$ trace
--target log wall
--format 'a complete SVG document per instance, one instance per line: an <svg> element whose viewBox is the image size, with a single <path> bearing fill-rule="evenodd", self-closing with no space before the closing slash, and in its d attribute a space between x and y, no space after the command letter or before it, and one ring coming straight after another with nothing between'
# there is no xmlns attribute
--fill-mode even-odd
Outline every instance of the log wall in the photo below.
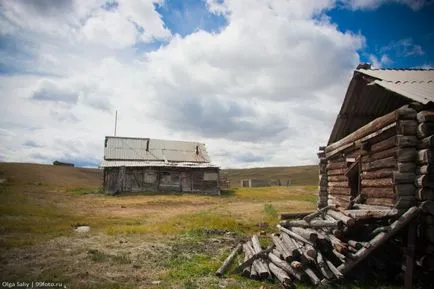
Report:
<svg viewBox="0 0 434 289"><path fill-rule="evenodd" d="M134 192L193 192L215 194L220 194L219 179L219 168L189 168L167 167L110 167L104 169L104 190L109 193Z"/></svg>
<svg viewBox="0 0 434 289"><path fill-rule="evenodd" d="M416 135L418 140L417 149L417 166L415 171L416 177L414 183L416 187L415 201L423 204L424 209L421 215L420 221L417 225L417 229L418 243L416 255L417 264L428 271L434 271L434 206L432 202L434 201L434 138L434 109L421 110L417 114L417 124Z"/></svg>

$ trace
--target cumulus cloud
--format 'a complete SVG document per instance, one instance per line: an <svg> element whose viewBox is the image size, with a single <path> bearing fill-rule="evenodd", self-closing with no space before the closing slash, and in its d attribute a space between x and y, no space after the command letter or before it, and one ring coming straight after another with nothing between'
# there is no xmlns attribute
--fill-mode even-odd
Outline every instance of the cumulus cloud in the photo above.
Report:
<svg viewBox="0 0 434 289"><path fill-rule="evenodd" d="M419 56L424 55L424 52L421 46L413 43L413 40L410 38L404 38L406 39L402 39L390 43L381 49L382 52L387 52L389 51L395 53L396 56L400 57Z"/></svg>
<svg viewBox="0 0 434 289"><path fill-rule="evenodd" d="M230 1L206 1L210 13L217 13L226 18L225 25L216 32L197 30L185 36L173 35L166 27L155 7L162 4L158 1L119 1L115 4L95 1L59 3L49 11L40 11L45 2L28 4L24 1L6 1L0 19L8 21L16 31L12 35L33 44L25 49L32 57L24 66L44 74L4 76L8 83L0 81L0 112L8 122L0 122L0 133L11 133L0 141L0 154L7 160L30 160L50 162L54 159L98 160L102 158L104 136L113 134L114 111L118 109L118 135L202 141L206 143L215 162L225 167L310 164L315 163L317 147L325 144L337 113L353 70L359 62L358 50L364 46L365 40L362 35L339 31L323 13L334 6L334 1L284 1L280 0L260 1ZM148 50L138 51L133 46L138 43L156 43L162 44ZM28 135L39 147L23 146L29 140ZM28 130L30 126L38 127L36 131ZM35 23L44 17L44 24Z"/></svg>
<svg viewBox="0 0 434 289"><path fill-rule="evenodd" d="M414 10L418 10L428 3L428 1L426 0L344 0L346 1L341 1L345 4L344 5L354 10L363 9L375 9L381 6L382 5L390 3L394 3L403 4L408 6L412 9Z"/></svg>
<svg viewBox="0 0 434 289"><path fill-rule="evenodd" d="M369 56L369 60L372 66L372 68L374 68L378 69L391 64L392 62L392 60L385 54L384 54L379 58L375 55L374 54L370 54Z"/></svg>

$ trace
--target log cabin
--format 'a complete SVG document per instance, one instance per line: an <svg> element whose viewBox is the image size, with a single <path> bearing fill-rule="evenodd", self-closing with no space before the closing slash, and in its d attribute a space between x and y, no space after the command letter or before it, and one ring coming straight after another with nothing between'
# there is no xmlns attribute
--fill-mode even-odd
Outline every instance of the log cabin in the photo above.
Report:
<svg viewBox="0 0 434 289"><path fill-rule="evenodd" d="M367 64L362 64L357 67L349 84L345 97L326 146L320 146L318 154L320 164L319 181L319 194L318 207L338 206L344 209L351 209L354 205L369 208L383 208L388 207L403 212L413 206L418 206L422 212L417 221L417 247L416 258L422 268L434 271L434 118L434 70L412 69L373 69Z"/></svg>
<svg viewBox="0 0 434 289"><path fill-rule="evenodd" d="M106 136L104 146L104 159L100 165L104 170L103 186L105 191L112 194L124 192L194 192L210 194L220 194L219 176L220 172L219 168L211 163L205 145L201 143L181 141L162 140L157 139Z"/></svg>

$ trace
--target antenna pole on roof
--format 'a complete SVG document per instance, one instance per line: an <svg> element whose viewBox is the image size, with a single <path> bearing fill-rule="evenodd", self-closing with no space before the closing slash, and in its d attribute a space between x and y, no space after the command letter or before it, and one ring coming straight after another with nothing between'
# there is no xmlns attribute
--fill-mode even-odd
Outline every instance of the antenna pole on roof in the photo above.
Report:
<svg viewBox="0 0 434 289"><path fill-rule="evenodd" d="M115 121L114 132L114 136L116 136L117 124L117 111L116 109L115 117Z"/></svg>

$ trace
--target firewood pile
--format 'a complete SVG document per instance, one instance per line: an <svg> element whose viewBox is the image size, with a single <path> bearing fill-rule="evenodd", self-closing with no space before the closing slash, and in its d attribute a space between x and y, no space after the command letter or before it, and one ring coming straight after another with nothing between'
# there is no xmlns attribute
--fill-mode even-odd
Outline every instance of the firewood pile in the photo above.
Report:
<svg viewBox="0 0 434 289"><path fill-rule="evenodd" d="M255 235L245 242L239 243L233 250L216 273L217 276L222 276L239 253L243 252L243 261L230 273L237 273L248 278L260 280L271 279L278 280L284 288L295 288L295 282L306 281L315 285L326 284L344 278L358 264L396 233L409 224L411 220L419 214L421 207L415 205L404 211L393 208L358 204L354 204L353 208L347 210L335 205L330 205L303 216L293 214L299 219L291 219L283 220L276 226L279 231L266 238L270 245L266 247L261 245L259 238ZM286 214L286 218L291 218L291 214Z"/></svg>

